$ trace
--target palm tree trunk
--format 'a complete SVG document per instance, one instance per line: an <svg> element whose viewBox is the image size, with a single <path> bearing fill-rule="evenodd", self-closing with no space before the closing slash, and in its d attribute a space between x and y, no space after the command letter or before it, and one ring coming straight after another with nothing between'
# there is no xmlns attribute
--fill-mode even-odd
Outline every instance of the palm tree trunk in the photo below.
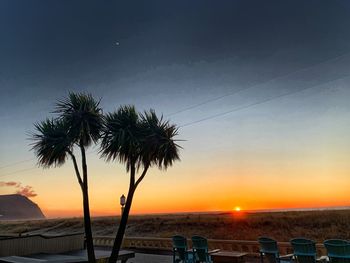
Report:
<svg viewBox="0 0 350 263"><path fill-rule="evenodd" d="M87 247L88 261L93 263L96 261L95 256L94 249L92 232L90 215L89 202L88 194L87 189L84 189L83 194L83 200L84 220L84 224L86 240Z"/></svg>
<svg viewBox="0 0 350 263"><path fill-rule="evenodd" d="M109 263L114 263L117 261L125 232L129 214L132 203L134 193L136 189L134 185L129 187L129 190L125 206L121 219L117 234L115 239L114 242L111 255L109 259Z"/></svg>
<svg viewBox="0 0 350 263"><path fill-rule="evenodd" d="M85 149L81 141L80 144L81 152L82 156L83 184L82 190L83 194L83 200L84 220L84 224L86 240L87 247L88 261L94 263L96 261L95 257L93 241L90 212L89 205L88 185L87 172L87 165L86 160Z"/></svg>

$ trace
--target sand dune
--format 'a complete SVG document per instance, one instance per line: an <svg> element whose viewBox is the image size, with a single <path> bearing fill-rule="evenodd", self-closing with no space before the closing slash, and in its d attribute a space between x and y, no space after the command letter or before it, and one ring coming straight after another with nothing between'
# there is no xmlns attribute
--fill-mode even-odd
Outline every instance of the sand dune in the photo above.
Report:
<svg viewBox="0 0 350 263"><path fill-rule="evenodd" d="M202 235L209 238L218 239L255 240L260 236L266 235L275 238L280 241L287 241L294 237L304 236L319 242L329 238L335 238L350 239L350 210L326 210L324 211L307 211L252 213L234 213L180 214L158 215L131 216L126 233L127 236L148 237L169 237L175 234L182 234L188 236L196 234ZM58 219L38 220L26 221L25 225L22 221L7 221L0 224L0 235L13 234L59 234L83 232L83 222L81 218L71 218L69 219ZM112 217L93 218L93 227L94 235L114 235L120 218Z"/></svg>

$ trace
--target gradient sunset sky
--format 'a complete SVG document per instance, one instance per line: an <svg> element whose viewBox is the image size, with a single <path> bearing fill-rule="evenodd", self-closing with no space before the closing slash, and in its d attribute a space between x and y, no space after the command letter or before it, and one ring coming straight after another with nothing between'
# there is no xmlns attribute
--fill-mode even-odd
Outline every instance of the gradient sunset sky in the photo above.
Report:
<svg viewBox="0 0 350 263"><path fill-rule="evenodd" d="M106 113L123 104L134 104L139 111L152 108L180 127L178 139L182 139L181 161L165 172L152 168L138 189L133 202L132 213L150 213L230 210L239 205L243 209L308 208L350 205L350 5L348 0L141 0L137 1L1 0L0 5L0 194L8 194L25 189L32 190L38 195L30 198L39 205L47 216L78 216L82 210L81 194L70 159L63 167L48 169L38 168L28 139L34 123L50 116L56 100L65 97L69 91L88 92L101 99L101 105ZM119 197L128 190L128 176L123 165L116 163L104 163L92 147L88 156L91 210L93 215L111 215L120 213Z"/></svg>

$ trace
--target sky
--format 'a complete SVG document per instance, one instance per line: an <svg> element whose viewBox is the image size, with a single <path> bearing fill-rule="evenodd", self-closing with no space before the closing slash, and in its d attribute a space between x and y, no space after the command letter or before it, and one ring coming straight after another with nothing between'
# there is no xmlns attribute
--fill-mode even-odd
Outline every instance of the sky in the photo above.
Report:
<svg viewBox="0 0 350 263"><path fill-rule="evenodd" d="M140 111L151 108L179 127L181 161L176 163L166 171L159 171L155 166L151 169L135 194L131 214L233 210L237 205L245 210L349 206L350 170L350 87L350 5L347 0L220 0L143 0L135 1L1 0L0 8L0 194L20 193L28 196L39 205L48 217L78 216L82 214L81 194L70 159L63 167L47 169L38 168L28 135L34 131L34 123L51 116L56 101L65 97L70 91L90 93L101 101L104 112L112 111L121 105L132 104ZM128 190L128 176L123 165L118 163L107 163L97 155L98 145L88 150L89 187L92 215L112 215L120 213L119 197Z"/></svg>

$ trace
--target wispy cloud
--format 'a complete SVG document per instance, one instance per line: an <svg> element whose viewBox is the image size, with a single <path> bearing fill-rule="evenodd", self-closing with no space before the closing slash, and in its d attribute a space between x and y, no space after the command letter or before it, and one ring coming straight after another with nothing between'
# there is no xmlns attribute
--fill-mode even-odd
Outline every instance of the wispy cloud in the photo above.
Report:
<svg viewBox="0 0 350 263"><path fill-rule="evenodd" d="M8 182L1 181L0 183L0 187L8 186L12 187L10 186L16 187L20 187L21 185L21 183L12 181Z"/></svg>
<svg viewBox="0 0 350 263"><path fill-rule="evenodd" d="M22 186L20 182L8 181L10 182L0 181L0 187L12 187L16 188L16 194L19 194L28 197L33 197L37 196L37 195L34 190L32 186L26 185L28 186Z"/></svg>
<svg viewBox="0 0 350 263"><path fill-rule="evenodd" d="M37 196L37 195L33 189L32 187L27 185L28 186L20 187L20 189L15 193L20 194L27 197L33 197Z"/></svg>

